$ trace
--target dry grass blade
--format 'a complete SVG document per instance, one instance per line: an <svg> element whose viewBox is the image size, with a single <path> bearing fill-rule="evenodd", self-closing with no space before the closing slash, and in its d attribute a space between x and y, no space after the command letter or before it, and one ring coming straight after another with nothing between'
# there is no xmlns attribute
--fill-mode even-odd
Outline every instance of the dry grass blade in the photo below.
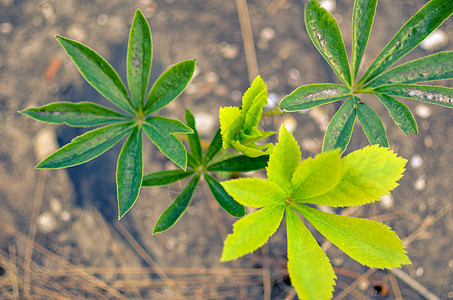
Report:
<svg viewBox="0 0 453 300"><path fill-rule="evenodd" d="M425 298L429 300L439 300L441 299L429 291L423 286L418 282L403 271L399 269L392 269L391 271L400 279L410 286L410 287L421 295Z"/></svg>
<svg viewBox="0 0 453 300"><path fill-rule="evenodd" d="M353 283L348 286L344 288L342 292L334 298L334 300L338 300L342 299L350 293L363 281L367 279L377 270L375 269L370 269L358 278Z"/></svg>

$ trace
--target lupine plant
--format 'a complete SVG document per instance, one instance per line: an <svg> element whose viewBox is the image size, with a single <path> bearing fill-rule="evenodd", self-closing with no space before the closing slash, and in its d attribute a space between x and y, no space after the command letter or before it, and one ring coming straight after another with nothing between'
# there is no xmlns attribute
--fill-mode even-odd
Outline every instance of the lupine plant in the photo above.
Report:
<svg viewBox="0 0 453 300"><path fill-rule="evenodd" d="M417 124L408 107L393 97L399 97L431 103L453 108L453 89L439 86L413 85L420 82L453 78L453 51L438 53L405 63L387 71L385 71L418 45L453 13L453 0L432 0L420 9L396 34L371 64L360 79L356 80L370 33L378 0L354 0L352 20L352 45L351 66L349 62L340 30L334 17L315 0L310 0L306 7L304 20L307 32L315 47L325 59L343 84L332 83L303 85L284 98L279 105L280 109L287 111L299 111L346 99L331 120L324 137L323 152L339 148L344 152L350 140L354 123L357 116L370 144L378 144L384 147L389 147L386 131L380 119L375 111L358 97L358 94L374 94L386 108L398 127L405 134L417 133Z"/></svg>
<svg viewBox="0 0 453 300"><path fill-rule="evenodd" d="M258 76L244 94L241 107L224 107L219 110L220 126L207 149L203 149L192 113L186 108L185 123L155 114L178 97L189 83L194 73L195 60L183 61L171 67L159 77L147 94L152 58L152 40L149 26L141 11L137 9L130 31L127 58L127 89L114 69L95 51L77 42L60 36L55 37L88 82L117 107L116 111L90 102L60 102L23 110L24 114L44 122L79 127L99 127L77 137L38 164L37 168L49 169L76 166L95 158L126 138L118 160L116 176L119 220L129 211L137 199L142 186L163 186L191 177L186 186L158 220L153 233L165 231L177 222L189 205L200 179L204 178L217 202L228 212L239 219L225 242L221 260L229 261L254 251L266 243L285 217L288 243L288 269L291 281L301 299L329 299L332 295L335 275L329 260L305 225L301 217L312 224L318 231L352 258L370 267L391 268L410 263L399 238L389 227L374 221L325 213L318 209L318 205L337 207L357 206L374 202L397 186L407 161L388 149L388 140L382 122L372 108L358 98L357 94L374 94L387 109L399 128L406 134L418 132L416 122L408 108L392 97L400 97L453 107L453 89L435 86L414 85L419 82L453 78L453 52L440 52L387 70L421 42L453 13L453 2L449 0L431 0L406 23L367 69L360 79L356 80L375 15L377 0L355 0L353 13L351 66L348 60L341 34L335 19L314 0L310 0L305 9L305 25L311 40L343 83L312 84L299 87L280 102L279 108L284 111L298 111L341 100L346 100L332 118L324 138L323 153L301 161L301 151L292 134L282 125L277 144L261 143L275 132L260 130L258 126L268 99L265 82ZM159 171L143 176L142 132L180 169ZM341 157L348 145L357 116L371 145ZM248 177L219 182L219 172L248 172L266 168L267 179ZM187 135L190 153L176 136ZM245 216L245 205L256 210Z"/></svg>

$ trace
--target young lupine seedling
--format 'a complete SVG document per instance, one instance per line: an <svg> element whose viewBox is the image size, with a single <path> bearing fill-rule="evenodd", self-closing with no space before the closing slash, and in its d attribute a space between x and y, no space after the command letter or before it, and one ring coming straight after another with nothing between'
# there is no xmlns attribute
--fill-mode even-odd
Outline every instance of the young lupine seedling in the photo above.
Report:
<svg viewBox="0 0 453 300"><path fill-rule="evenodd" d="M273 145L272 144L256 145L255 143L275 133L271 131L263 131L258 129L258 125L262 115L263 109L268 104L268 95L267 88L263 80L258 75L243 96L242 101L242 107L222 107L219 111L220 127L224 148L232 147L251 157L257 157L266 154L271 154Z"/></svg>
<svg viewBox="0 0 453 300"><path fill-rule="evenodd" d="M325 134L323 145L323 152L339 148L344 152L350 140L354 123L357 116L370 144L378 144L388 148L388 139L381 120L373 109L359 98L356 94L374 94L385 107L396 124L404 134L417 133L416 121L407 106L393 97L401 97L453 108L453 89L437 86L415 85L420 82L453 78L453 51L439 53L405 63L387 71L385 71L418 45L453 13L453 0L432 0L425 5L400 29L356 83L356 79L375 15L377 0L354 0L352 21L352 46L351 67L349 64L343 40L337 22L331 14L321 7L317 1L310 0L305 9L305 26L312 42L331 67L343 84L313 84L301 86L283 99L279 105L280 109L288 111L298 111L345 99L346 100L332 118Z"/></svg>
<svg viewBox="0 0 453 300"><path fill-rule="evenodd" d="M301 299L329 299L332 295L335 275L329 260L300 218L298 213L309 222L323 235L352 258L369 267L384 268L391 268L410 263L400 240L390 228L380 223L370 220L324 213L311 205L324 205L336 207L355 206L374 202L397 186L397 182L402 176L406 160L397 156L387 148L376 145L368 146L341 158L339 149L319 154L313 159L309 158L300 162L301 156L300 148L290 132L281 125L279 136L279 140L270 156L267 168L267 179L253 178L244 178L225 181L220 184L240 204L258 209L239 220L233 226L233 233L229 235L225 241L221 261L232 260L254 251L262 246L277 229L285 214L287 234L288 269L292 285Z"/></svg>
<svg viewBox="0 0 453 300"><path fill-rule="evenodd" d="M172 134L177 133L193 133L192 129L179 121L158 116L152 116L171 102L185 89L193 75L195 67L195 60L182 61L169 69L160 76L145 99L149 80L152 61L152 40L149 26L141 11L136 10L130 33L127 56L127 79L130 95L117 73L101 56L91 49L75 41L60 36L56 38L87 81L100 93L118 107L121 111L117 112L90 102L74 103L53 103L37 108L30 108L21 112L41 121L78 127L87 127L102 126L77 137L38 164L36 168L47 169L63 168L79 165L97 157L128 136L123 146L118 160L116 176L119 218L122 218L133 205L138 197L143 175L142 130L162 153L183 170L187 168L187 153L183 144Z"/></svg>
<svg viewBox="0 0 453 300"><path fill-rule="evenodd" d="M222 140L219 128L205 153L202 148L200 138L196 129L194 117L190 111L186 108L186 122L189 128L193 129L193 134L188 135L190 150L188 154L188 171L174 170L156 172L145 175L143 179L143 186L160 186L170 184L188 177L193 176L187 185L170 206L160 217L155 226L153 233L161 232L170 228L183 214L189 205L201 175L205 179L214 197L217 201L227 212L236 217L241 217L245 215L244 207L238 203L229 195L215 178L213 173L220 172L246 172L263 169L267 164L269 157L268 155L262 155L258 157L251 157L244 155L240 155L218 160L213 159L220 153L222 146Z"/></svg>

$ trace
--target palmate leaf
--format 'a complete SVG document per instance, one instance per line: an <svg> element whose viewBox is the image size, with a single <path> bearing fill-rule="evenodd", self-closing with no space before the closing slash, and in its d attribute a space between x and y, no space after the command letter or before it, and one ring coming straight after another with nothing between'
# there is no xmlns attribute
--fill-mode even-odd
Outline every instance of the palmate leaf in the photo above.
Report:
<svg viewBox="0 0 453 300"><path fill-rule="evenodd" d="M56 36L56 39L65 50L83 76L97 91L123 110L132 114L133 115L134 111L127 92L126 88L118 75L108 62L104 60L101 56L91 49L80 43L60 36Z"/></svg>
<svg viewBox="0 0 453 300"><path fill-rule="evenodd" d="M88 132L75 138L68 144L62 147L39 163L35 168L48 169L52 169L69 167L79 165L97 157L118 143L127 133L131 131L133 124L131 123L122 123L120 124L111 125L99 128Z"/></svg>
<svg viewBox="0 0 453 300"><path fill-rule="evenodd" d="M269 155L263 155L256 157L249 157L245 155L240 155L225 159L207 166L207 171L213 171L236 172L247 172L256 170L260 170L266 167L269 159Z"/></svg>
<svg viewBox="0 0 453 300"><path fill-rule="evenodd" d="M229 195L218 181L208 174L204 174L204 177L214 197L222 208L223 208L234 217L241 217L245 215L245 211L244 206L238 203Z"/></svg>
<svg viewBox="0 0 453 300"><path fill-rule="evenodd" d="M163 171L151 173L144 176L143 177L142 186L160 186L165 185L181 180L194 174L196 172L193 170L186 170L188 171L180 170L170 170L168 171Z"/></svg>
<svg viewBox="0 0 453 300"><path fill-rule="evenodd" d="M233 233L228 235L224 243L223 253L222 251L221 261L227 261L235 259L246 254L254 251L264 245L267 241L277 230L282 220L285 209L285 205L280 205L275 207L265 207L248 215L237 221L233 225Z"/></svg>
<svg viewBox="0 0 453 300"><path fill-rule="evenodd" d="M296 205L297 210L325 237L352 258L363 264L373 268L390 268L399 267L403 264L410 264L411 262L407 256L401 241L391 229L381 223L369 220L325 213L313 208L303 205Z"/></svg>
<svg viewBox="0 0 453 300"><path fill-rule="evenodd" d="M170 103L184 91L192 77L195 69L195 59L180 62L170 68L161 75L156 81L150 91L144 109L144 115L146 116L161 109Z"/></svg>
<svg viewBox="0 0 453 300"><path fill-rule="evenodd" d="M297 201L297 199L302 199L311 198L323 194L338 185L342 178L343 172L343 162L340 156L340 151L338 150L318 154L314 159L308 158L302 161L294 172L291 181L291 197Z"/></svg>
<svg viewBox="0 0 453 300"><path fill-rule="evenodd" d="M350 70L345 47L341 33L337 23L333 16L323 8L320 5L316 0L310 0L305 9L305 17L304 17L306 29L309 35L311 40L317 49L329 64L343 83L347 86L351 86L351 79Z"/></svg>
<svg viewBox="0 0 453 300"><path fill-rule="evenodd" d="M127 55L127 80L134 106L137 110L143 107L146 92L149 80L152 61L152 39L150 29L148 23L140 10L137 9L133 20L130 32Z"/></svg>
<svg viewBox="0 0 453 300"><path fill-rule="evenodd" d="M280 103L279 106L280 109L288 111L297 111L301 110L308 109L339 100L347 98L351 93L349 89L342 85L334 84L312 84L310 85L305 85L298 88L285 97Z"/></svg>
<svg viewBox="0 0 453 300"><path fill-rule="evenodd" d="M406 84L437 80L452 79L453 77L453 51L446 52L441 52L411 61L391 69L379 76L368 84L367 85L368 88L379 87L379 86L395 84Z"/></svg>
<svg viewBox="0 0 453 300"><path fill-rule="evenodd" d="M377 144L383 147L389 147L388 138L382 122L376 112L369 106L365 103L361 102L356 103L357 109L357 115L366 136L368 140L371 145Z"/></svg>
<svg viewBox="0 0 453 300"><path fill-rule="evenodd" d="M240 151L244 154L251 157L257 157L261 155L268 154L272 151L272 144L269 144L257 146L255 143L273 134L275 132L265 132L258 129L258 124L261 118L264 106L267 104L268 99L267 88L260 76L257 76L249 88L244 94L242 100L243 108L235 107L222 107L219 111L220 126L223 144L223 148L231 147Z"/></svg>
<svg viewBox="0 0 453 300"><path fill-rule="evenodd" d="M147 119L143 124L143 128L146 134L159 149L166 156L178 166L184 170L186 170L187 164L187 153L183 143L171 134L176 133L192 133L192 130L181 122L176 120L164 118L164 117L155 116Z"/></svg>
<svg viewBox="0 0 453 300"><path fill-rule="evenodd" d="M197 185L200 177L200 175L195 175L181 193L160 217L155 226L153 233L161 232L166 230L176 223L177 221L182 215L189 205Z"/></svg>
<svg viewBox="0 0 453 300"><path fill-rule="evenodd" d="M339 109L334 115L329 123L328 127L325 134L322 148L323 152L331 151L338 148L343 153L346 149L350 141L357 112L354 99L351 97L343 103Z"/></svg>
<svg viewBox="0 0 453 300"><path fill-rule="evenodd" d="M407 135L414 133L417 133L418 129L417 126L416 121L413 116L409 109L406 105L387 95L383 94L375 93L375 94L380 101L386 108L389 112L390 115L402 132Z"/></svg>
<svg viewBox="0 0 453 300"><path fill-rule="evenodd" d="M128 117L96 104L87 102L76 103L62 102L56 102L58 103L53 103L37 108L32 108L21 111L23 113L37 120L49 123L58 124L67 124L68 126L81 127L89 127L107 124L109 123L126 122Z"/></svg>
<svg viewBox="0 0 453 300"><path fill-rule="evenodd" d="M419 44L447 18L453 13L453 1L449 0L431 0L416 13L398 32L387 45L369 67L357 85L361 86L377 76L404 56Z"/></svg>
<svg viewBox="0 0 453 300"><path fill-rule="evenodd" d="M266 169L268 178L269 180L279 186L285 193L291 189L291 181L293 174L301 160L301 152L299 146L290 132L282 125L279 132L279 138L278 142L275 146L272 154L269 159L268 166Z"/></svg>
<svg viewBox="0 0 453 300"><path fill-rule="evenodd" d="M354 3L352 19L352 79L351 84L353 84L362 60L363 56L368 40L373 22L375 14L377 4L377 0L355 0Z"/></svg>
<svg viewBox="0 0 453 300"><path fill-rule="evenodd" d="M260 208L266 206L281 205L285 203L285 192L275 183L268 180L257 178L242 178L233 180L225 181L220 183L227 192L239 203L243 205L256 208Z"/></svg>
<svg viewBox="0 0 453 300"><path fill-rule="evenodd" d="M380 147L376 144L353 152L344 157L343 174L342 178L339 184L329 191L316 197L305 199L299 202L324 205L336 207L356 206L377 201L398 185L397 182L402 176L406 160L399 157L387 148Z"/></svg>
<svg viewBox="0 0 453 300"><path fill-rule="evenodd" d="M291 281L300 299L331 299L336 277L328 258L310 232L303 223L292 207L286 207L286 220L288 247L288 270Z"/></svg>
<svg viewBox="0 0 453 300"><path fill-rule="evenodd" d="M384 86L376 88L376 92L392 96L407 98L413 100L417 100L450 108L453 108L453 89L445 87L434 86L412 85L408 84L406 85L403 84L399 85L392 85Z"/></svg>
<svg viewBox="0 0 453 300"><path fill-rule="evenodd" d="M141 127L136 126L132 132L123 147L119 156L116 175L119 213L118 219L121 219L134 204L139 194L140 188L142 183L143 171L142 135Z"/></svg>

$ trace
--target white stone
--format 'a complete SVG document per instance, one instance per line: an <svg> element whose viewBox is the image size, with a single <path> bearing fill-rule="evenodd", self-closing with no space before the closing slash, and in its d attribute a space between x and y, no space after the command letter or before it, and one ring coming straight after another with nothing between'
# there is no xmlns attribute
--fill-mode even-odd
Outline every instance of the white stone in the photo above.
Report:
<svg viewBox="0 0 453 300"><path fill-rule="evenodd" d="M379 202L381 207L385 209L389 209L389 208L393 207L394 201L393 197L391 193L388 194L381 197L381 201Z"/></svg>
<svg viewBox="0 0 453 300"><path fill-rule="evenodd" d="M196 128L200 135L208 135L213 132L214 127L216 123L216 119L212 114L205 112L197 112L194 117L196 124Z"/></svg>
<svg viewBox="0 0 453 300"><path fill-rule="evenodd" d="M38 161L40 161L58 149L59 147L57 143L57 138L54 130L53 130L49 128L44 128L37 133L34 144L34 149L35 155Z"/></svg>
<svg viewBox="0 0 453 300"><path fill-rule="evenodd" d="M418 168L422 166L423 164L423 159L418 154L414 154L410 160L410 166L413 168Z"/></svg>
<svg viewBox="0 0 453 300"><path fill-rule="evenodd" d="M336 1L334 0L323 0L319 1L320 6L327 10L328 12L333 13L335 11L336 7Z"/></svg>
<svg viewBox="0 0 453 300"><path fill-rule="evenodd" d="M276 35L275 30L271 27L266 27L262 29L260 33L260 39L265 42L268 42L274 39Z"/></svg>
<svg viewBox="0 0 453 300"><path fill-rule="evenodd" d="M448 43L448 37L446 33L442 30L440 29L435 29L420 45L420 46L423 50L433 52L431 51L436 51L441 49L445 47Z"/></svg>
<svg viewBox="0 0 453 300"><path fill-rule="evenodd" d="M430 117L431 115L431 108L425 105L421 104L416 106L415 111L416 115L422 118L422 119L426 119Z"/></svg>
<svg viewBox="0 0 453 300"><path fill-rule="evenodd" d="M49 233L53 231L57 228L57 223L55 218L53 214L49 211L47 211L40 215L37 220L38 227L41 232L45 233Z"/></svg>

